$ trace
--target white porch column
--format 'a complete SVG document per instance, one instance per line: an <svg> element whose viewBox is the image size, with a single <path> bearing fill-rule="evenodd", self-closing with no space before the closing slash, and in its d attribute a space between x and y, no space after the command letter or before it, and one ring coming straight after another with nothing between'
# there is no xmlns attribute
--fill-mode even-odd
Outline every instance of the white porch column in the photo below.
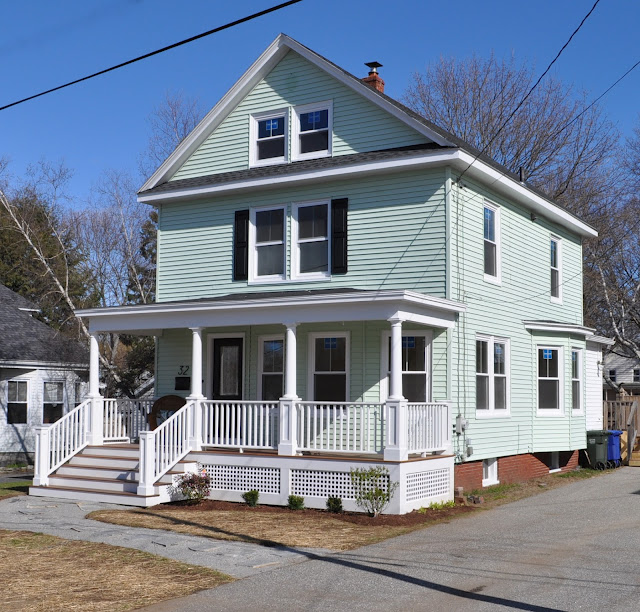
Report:
<svg viewBox="0 0 640 612"><path fill-rule="evenodd" d="M278 448L278 454L282 455L295 456L297 449L296 433L297 427L297 418L296 404L298 400L296 389L296 379L297 375L296 364L297 356L296 331L297 323L286 324L285 345L285 395L280 399L279 406L280 438Z"/></svg>
<svg viewBox="0 0 640 612"><path fill-rule="evenodd" d="M102 445L104 434L104 416L103 399L99 391L99 349L98 336L97 332L90 333L90 356L89 393L88 397L90 401L90 429L87 442L91 445Z"/></svg>
<svg viewBox="0 0 640 612"><path fill-rule="evenodd" d="M186 400L193 403L190 413L190 438L189 443L192 450L201 450L202 446L202 406L200 400L204 399L202 392L202 327L191 328L192 334L192 339L191 392Z"/></svg>
<svg viewBox="0 0 640 612"><path fill-rule="evenodd" d="M391 354L389 395L386 405L387 412L386 437L386 442L384 450L384 459L391 461L405 461L408 457L408 433L407 402L402 393L402 321L398 319L390 319L391 327Z"/></svg>

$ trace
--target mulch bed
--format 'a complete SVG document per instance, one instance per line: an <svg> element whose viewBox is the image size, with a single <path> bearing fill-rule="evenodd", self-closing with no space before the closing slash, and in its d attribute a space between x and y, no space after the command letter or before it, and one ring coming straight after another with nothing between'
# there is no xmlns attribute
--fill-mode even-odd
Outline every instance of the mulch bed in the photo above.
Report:
<svg viewBox="0 0 640 612"><path fill-rule="evenodd" d="M415 511L402 515L390 515L384 514L374 518L364 513L350 512L345 512L341 514L331 513L325 510L307 509L294 511L282 506L259 505L253 508L241 503L210 500L206 500L194 506L183 502L177 502L156 506L157 509L168 511L174 510L198 512L216 511L227 511L257 513L274 513L291 512L297 515L310 515L319 519L325 517L364 526L409 527L445 520L463 514L475 511L477 507L460 504L450 508L430 509L424 512Z"/></svg>

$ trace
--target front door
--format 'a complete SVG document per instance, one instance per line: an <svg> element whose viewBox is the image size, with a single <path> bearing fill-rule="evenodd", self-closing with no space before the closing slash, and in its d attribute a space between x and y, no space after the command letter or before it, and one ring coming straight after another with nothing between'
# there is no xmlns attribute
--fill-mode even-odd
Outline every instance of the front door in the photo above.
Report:
<svg viewBox="0 0 640 612"><path fill-rule="evenodd" d="M214 338L213 343L213 374L212 399L224 401L241 400L243 396L243 338Z"/></svg>

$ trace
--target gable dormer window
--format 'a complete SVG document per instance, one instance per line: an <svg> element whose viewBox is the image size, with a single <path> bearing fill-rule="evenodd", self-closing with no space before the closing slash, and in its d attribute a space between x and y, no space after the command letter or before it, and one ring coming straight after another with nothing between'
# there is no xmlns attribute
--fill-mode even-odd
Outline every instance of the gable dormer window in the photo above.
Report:
<svg viewBox="0 0 640 612"><path fill-rule="evenodd" d="M331 154L332 116L332 105L329 101L320 103L295 107L294 112L294 123L292 139L292 157L294 161L327 156Z"/></svg>
<svg viewBox="0 0 640 612"><path fill-rule="evenodd" d="M251 165L263 165L286 162L288 158L287 136L288 132L288 114L286 110L279 110L252 116L251 129L252 150L251 155Z"/></svg>

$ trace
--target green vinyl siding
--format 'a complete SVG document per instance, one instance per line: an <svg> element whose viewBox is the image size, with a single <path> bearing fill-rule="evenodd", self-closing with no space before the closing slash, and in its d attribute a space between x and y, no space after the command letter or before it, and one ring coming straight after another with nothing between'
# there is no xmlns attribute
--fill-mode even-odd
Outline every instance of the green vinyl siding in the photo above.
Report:
<svg viewBox="0 0 640 612"><path fill-rule="evenodd" d="M171 180L175 180L249 168L249 140L250 116L255 113L332 100L333 104L333 156L337 156L428 142L428 139L335 79L291 50L220 124L174 175ZM290 130L292 116L288 119Z"/></svg>
<svg viewBox="0 0 640 612"><path fill-rule="evenodd" d="M570 339L566 333L546 336L525 329L524 320L540 320L582 324L582 252L580 239L539 217L533 222L530 212L465 179L465 187L454 186L451 196L451 277L452 298L464 302L468 309L452 332L452 380L455 405L470 422L465 436L458 439L458 451L464 451L464 437L472 439L473 460L521 453L584 448L584 415L572 415L570 400L570 347L585 348L584 338ZM475 359L477 333L509 339L510 357L510 415L480 418L476 412ZM537 372L536 345L546 343L564 346L564 384L565 406L562 416L539 416L537 409ZM483 262L483 213L485 198L497 206L500 212L501 281L498 285L485 280ZM553 234L562 239L563 304L552 303L550 292L550 239Z"/></svg>
<svg viewBox="0 0 640 612"><path fill-rule="evenodd" d="M159 220L157 302L208 297L251 291L272 291L333 288L390 289L405 289L445 297L446 285L446 251L444 189L444 170L393 173L359 179L349 179L325 185L297 186L284 189L248 193L186 203L168 203L162 205ZM285 205L289 224L294 203L348 197L348 273L317 281L285 281L273 283L252 283L232 280L233 225L235 210L253 207ZM288 262L291 248L289 226L287 234Z"/></svg>

